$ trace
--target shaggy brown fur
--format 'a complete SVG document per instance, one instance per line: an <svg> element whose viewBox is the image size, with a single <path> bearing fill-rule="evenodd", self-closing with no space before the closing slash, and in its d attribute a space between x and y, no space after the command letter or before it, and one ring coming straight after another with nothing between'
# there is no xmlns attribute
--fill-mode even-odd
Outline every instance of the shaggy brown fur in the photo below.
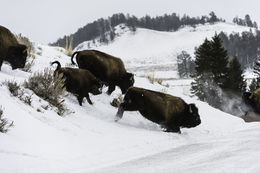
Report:
<svg viewBox="0 0 260 173"><path fill-rule="evenodd" d="M89 93L91 93L95 95L100 94L101 94L102 84L103 83L87 70L70 68L69 67L61 68L61 64L57 61L55 61L51 63L53 64L51 65L56 64L58 65L54 73L54 75L58 75L62 74L65 78L65 86L67 91L72 93L76 95L77 98L80 105L82 105L83 98L86 97L87 100L89 104L93 104L89 97Z"/></svg>
<svg viewBox="0 0 260 173"><path fill-rule="evenodd" d="M108 93L109 94L110 94L115 90L115 86L119 86L123 94L124 93L125 93L130 86L133 86L134 82L134 78L132 73L127 73L124 65L121 59L107 54L96 50L85 50L83 51L73 53L72 57L71 58L72 64L75 64L74 60L73 62L73 58L76 54L76 58L77 62L79 68L86 69L93 73L94 75L105 83L109 86Z"/></svg>
<svg viewBox="0 0 260 173"><path fill-rule="evenodd" d="M10 63L12 67L12 69L21 68L23 68L25 65L27 54L27 47L24 45L19 44L14 35L6 28L2 26L0 26L0 71L3 61L6 61Z"/></svg>
<svg viewBox="0 0 260 173"><path fill-rule="evenodd" d="M188 104L184 102L181 98L173 96L163 93L136 87L130 87L127 92L124 98L124 102L120 106L117 113L116 117L116 121L122 118L124 110L131 111L139 111L144 117L153 122L159 124L169 132L180 132L180 127L194 127L200 124L201 122L197 107L193 104Z"/></svg>
<svg viewBox="0 0 260 173"><path fill-rule="evenodd" d="M247 92L243 93L243 99L246 104L252 107L255 112L259 114L260 114L260 88L257 89L251 93L249 92Z"/></svg>

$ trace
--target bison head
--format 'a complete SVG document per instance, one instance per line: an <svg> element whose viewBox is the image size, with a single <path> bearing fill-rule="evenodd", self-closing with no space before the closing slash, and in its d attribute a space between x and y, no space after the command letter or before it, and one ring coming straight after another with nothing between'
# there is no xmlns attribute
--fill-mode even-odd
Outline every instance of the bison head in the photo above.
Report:
<svg viewBox="0 0 260 173"><path fill-rule="evenodd" d="M120 88L123 94L125 94L128 88L132 86L133 86L134 82L134 75L131 73L127 73L123 76L122 81L120 85Z"/></svg>
<svg viewBox="0 0 260 173"><path fill-rule="evenodd" d="M24 68L26 62L27 52L27 47L24 45L19 45L15 46L10 46L8 50L7 59L7 61L11 64L12 68L12 69L23 68Z"/></svg>
<svg viewBox="0 0 260 173"><path fill-rule="evenodd" d="M245 103L249 105L252 105L253 104L253 100L251 95L253 94L250 92L244 92L242 98Z"/></svg>
<svg viewBox="0 0 260 173"><path fill-rule="evenodd" d="M185 116L182 126L185 127L189 128L194 127L200 124L201 123L200 116L198 112L198 108L194 105L196 104L189 104L188 107L188 109Z"/></svg>
<svg viewBox="0 0 260 173"><path fill-rule="evenodd" d="M255 112L260 113L260 110L258 104L259 106L259 101L257 96L253 93L249 92L244 92L242 98L246 105L248 105L252 108L253 108Z"/></svg>

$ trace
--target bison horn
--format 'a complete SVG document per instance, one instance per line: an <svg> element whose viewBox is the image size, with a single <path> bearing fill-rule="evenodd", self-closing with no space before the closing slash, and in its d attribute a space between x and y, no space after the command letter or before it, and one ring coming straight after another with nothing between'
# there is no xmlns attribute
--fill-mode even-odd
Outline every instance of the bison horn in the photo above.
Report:
<svg viewBox="0 0 260 173"><path fill-rule="evenodd" d="M193 111L192 112L192 107L193 106L189 105L189 112L192 113Z"/></svg>
<svg viewBox="0 0 260 173"><path fill-rule="evenodd" d="M253 94L252 93L249 97L249 99L252 99L253 98Z"/></svg>
<svg viewBox="0 0 260 173"><path fill-rule="evenodd" d="M134 76L132 75L131 74L130 81L134 82Z"/></svg>
<svg viewBox="0 0 260 173"><path fill-rule="evenodd" d="M27 49L25 49L24 48L23 53L26 53L27 51Z"/></svg>

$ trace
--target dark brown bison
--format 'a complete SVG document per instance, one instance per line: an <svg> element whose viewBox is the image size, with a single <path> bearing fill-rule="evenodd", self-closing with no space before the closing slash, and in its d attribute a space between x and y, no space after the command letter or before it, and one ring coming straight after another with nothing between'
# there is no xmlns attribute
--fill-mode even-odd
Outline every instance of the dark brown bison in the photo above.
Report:
<svg viewBox="0 0 260 173"><path fill-rule="evenodd" d="M76 54L76 60L79 68L86 69L93 73L96 77L103 81L105 84L109 86L107 93L110 94L115 90L115 86L119 86L123 94L126 93L127 89L134 84L134 78L132 73L127 73L124 65L121 59L107 54L96 50L83 50L85 51L81 51L73 53L71 60L72 64L75 64L74 60L73 62L73 58Z"/></svg>
<svg viewBox="0 0 260 173"><path fill-rule="evenodd" d="M93 104L89 97L89 93L92 93L93 95L97 95L102 93L102 82L98 79L91 73L87 70L83 69L76 69L67 67L63 68L61 68L61 64L57 61L55 61L50 64L57 64L57 68L54 72L54 76L56 76L62 74L65 79L65 86L67 91L72 93L76 95L77 98L80 105L82 106L82 101L85 96L89 104Z"/></svg>
<svg viewBox="0 0 260 173"><path fill-rule="evenodd" d="M153 122L159 124L163 128L165 128L167 132L180 132L180 127L185 127L189 128L194 127L200 124L201 122L197 107L193 104L188 104L184 102L181 98L173 96L163 93L135 87L130 87L125 95L123 103L121 103L118 110L115 121L117 121L122 118L124 110L131 111L139 111L144 117Z"/></svg>
<svg viewBox="0 0 260 173"><path fill-rule="evenodd" d="M12 68L13 69L22 68L25 66L27 54L27 48L25 45L19 44L14 35L6 28L2 26L0 26L0 71L3 61L6 61L10 63Z"/></svg>
<svg viewBox="0 0 260 173"><path fill-rule="evenodd" d="M252 92L247 92L243 93L243 98L244 102L252 108L253 108L254 112L258 113L259 115L260 113L260 88L257 89L251 93Z"/></svg>

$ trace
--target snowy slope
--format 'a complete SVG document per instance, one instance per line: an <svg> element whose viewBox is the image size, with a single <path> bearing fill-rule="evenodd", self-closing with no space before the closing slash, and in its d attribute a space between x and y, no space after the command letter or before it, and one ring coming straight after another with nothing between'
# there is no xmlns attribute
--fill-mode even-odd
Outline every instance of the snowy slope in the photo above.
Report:
<svg viewBox="0 0 260 173"><path fill-rule="evenodd" d="M202 124L192 129L182 129L182 134L164 133L159 126L145 119L137 112L125 112L123 118L115 124L114 119L117 109L108 104L121 93L118 88L111 96L105 95L106 87L103 94L96 96L90 95L91 99L94 103L93 107L86 102L81 107L74 96L68 95L64 100L71 113L63 117L58 116L53 109L44 110L42 108L46 103L33 94L32 106L26 105L17 98L12 97L5 85L0 85L0 104L4 109L4 117L14 121L14 127L6 134L0 133L0 172L9 173L17 172L25 173L46 172L50 173L69 172L73 173L98 172L171 172L221 172L249 172L256 173L260 171L260 152L259 148L260 138L260 123L245 123L242 119L222 112L206 104L188 96L187 86L190 81L182 80L168 80L168 87L157 84L152 84L145 78L137 76L135 86L161 91L181 97L188 103L195 103L199 109ZM61 48L38 45L42 50L42 54L36 56L32 72L41 71L46 67L50 67L50 61L59 60L63 66L69 66L70 58L64 54ZM7 80L15 80L21 83L32 74L16 70L12 71L9 65L4 64L0 73L0 82ZM140 50L140 59L124 59L126 66L130 68L138 67L141 58L146 62ZM118 43L118 52L127 57L128 53L127 49L119 50L123 47ZM111 46L110 51L116 51L115 45L116 41ZM163 72L166 75L170 74L171 70ZM101 51L109 47L100 47ZM30 90L25 91L30 94ZM160 62L152 62L160 64Z"/></svg>
<svg viewBox="0 0 260 173"><path fill-rule="evenodd" d="M215 33L219 33L222 31L228 34L235 32L240 33L244 31L248 31L251 29L249 27L239 26L234 24L221 22L213 25L209 24L202 25L198 25L194 28L195 27L185 27L175 32L163 32L146 29L138 28L135 33L131 32L126 26L122 25L117 26L115 31L119 36L115 38L113 42L107 45L99 45L97 40L94 45L91 41L84 42L76 47L75 50L96 49L109 53L122 59L126 62L126 67L133 71L139 75L143 75L148 73L153 74L157 77L164 78L178 78L178 74L176 72L177 67L176 64L176 57L184 50L188 52L192 57L194 54L194 48L199 46L206 38L211 39ZM167 71L167 74L164 72Z"/></svg>

